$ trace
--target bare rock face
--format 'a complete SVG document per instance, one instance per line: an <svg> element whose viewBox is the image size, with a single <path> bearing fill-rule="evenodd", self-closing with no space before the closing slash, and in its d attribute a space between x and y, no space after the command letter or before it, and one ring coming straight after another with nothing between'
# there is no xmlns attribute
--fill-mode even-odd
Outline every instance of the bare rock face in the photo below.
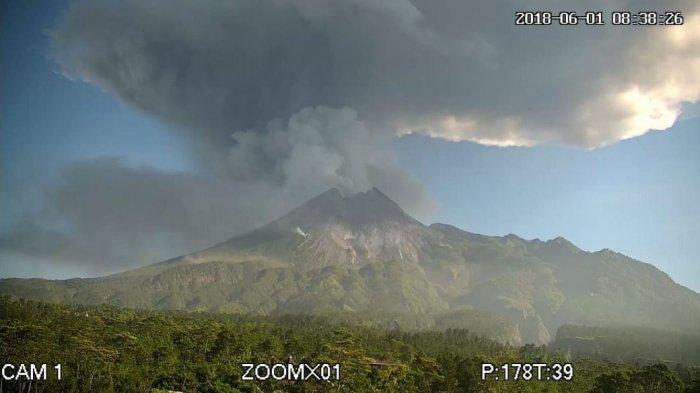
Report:
<svg viewBox="0 0 700 393"><path fill-rule="evenodd" d="M403 211L401 207L376 188L363 192L347 196L343 196L337 189L332 188L305 203L269 225L274 227L287 229L297 227L310 229L320 229L329 224L341 224L352 230L360 230L377 224L381 222L392 222L405 225L423 225Z"/></svg>
<svg viewBox="0 0 700 393"><path fill-rule="evenodd" d="M409 263L418 263L420 250L429 231L425 226L405 213L397 204L375 188L368 191L348 196L342 196L338 190L332 189L320 195L267 226L271 232L289 233L292 228L299 234L303 234L303 240L295 247L294 264L304 269L313 269L337 264L359 268L374 261L400 260Z"/></svg>
<svg viewBox="0 0 700 393"><path fill-rule="evenodd" d="M431 230L407 214L393 201L377 189L373 189L345 197L336 189L332 189L314 198L277 220L255 231L231 239L212 248L185 258L189 262L199 263L216 260L231 260L232 254L263 255L270 259L278 259L281 264L288 264L301 269L311 270L334 265L348 266L357 269L369 263L380 261L399 260L408 263L419 263L420 251L426 240L433 235Z"/></svg>

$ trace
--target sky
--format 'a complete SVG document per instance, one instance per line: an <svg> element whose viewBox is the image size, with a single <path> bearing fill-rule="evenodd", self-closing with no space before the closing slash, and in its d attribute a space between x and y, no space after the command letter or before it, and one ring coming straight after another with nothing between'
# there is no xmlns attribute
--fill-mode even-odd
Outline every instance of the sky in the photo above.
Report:
<svg viewBox="0 0 700 393"><path fill-rule="evenodd" d="M558 3L543 1L495 2L367 1L193 2L178 0L169 3L133 0L115 4L107 1L1 2L0 19L0 276L63 278L104 275L195 251L257 227L332 186L349 194L376 186L425 223L445 222L476 233L546 239L563 236L587 251L609 248L657 266L678 282L699 292L700 178L700 120L695 116L700 98L700 5L692 1L644 2L617 1L615 8L682 9L687 23L680 27L515 27L513 21L515 10L563 7ZM566 9L609 11L609 1L569 1Z"/></svg>

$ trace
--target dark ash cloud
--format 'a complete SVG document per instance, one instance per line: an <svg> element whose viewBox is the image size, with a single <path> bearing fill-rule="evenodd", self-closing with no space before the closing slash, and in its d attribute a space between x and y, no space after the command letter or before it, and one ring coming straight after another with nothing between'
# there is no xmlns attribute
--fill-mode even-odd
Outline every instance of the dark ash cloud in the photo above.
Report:
<svg viewBox="0 0 700 393"><path fill-rule="evenodd" d="M411 212L425 219L436 206L422 185L410 174L400 169L388 144L399 134L418 133L453 141L468 141L498 146L563 143L592 149L673 125L686 104L700 100L700 4L690 0L652 1L539 1L383 0L211 0L207 1L105 0L74 0L51 34L54 57L66 76L95 85L128 104L172 125L175 135L185 139L199 167L192 173L172 173L146 168L134 168L115 158L77 163L62 172L60 184L46 188L43 207L2 230L0 246L15 253L105 267L105 271L142 264L202 248L261 224L330 186L351 192L377 186ZM515 10L552 8L556 10L600 11L650 9L683 11L687 23L681 27L514 27Z"/></svg>
<svg viewBox="0 0 700 393"><path fill-rule="evenodd" d="M253 211L230 184L187 173L170 173L148 168L133 168L117 157L76 163L63 170L59 182L45 190L45 202L40 210L31 216L25 216L8 231L0 236L0 247L3 251L45 259L71 265L93 265L106 272L114 269L140 265L212 245L212 241L223 240L266 217L257 214L253 217Z"/></svg>
<svg viewBox="0 0 700 393"><path fill-rule="evenodd" d="M211 151L225 145L232 131L249 128L262 129L271 118L287 118L306 106L354 107L362 119L391 134L417 132L452 140L467 140L496 145L528 145L555 142L594 148L672 125L681 113L683 103L700 99L700 73L695 65L700 57L699 3L689 0L659 1L573 1L550 3L541 1L495 2L408 0L373 1L357 0L209 1L205 2L130 0L121 2L76 0L52 34L56 57L68 74L97 85L137 107L176 124L211 156ZM523 9L548 9L559 10L602 10L609 20L611 10L682 10L687 20L683 27L644 28L624 27L514 27L514 12Z"/></svg>
<svg viewBox="0 0 700 393"><path fill-rule="evenodd" d="M202 249L273 220L294 207L330 187L337 187L349 193L375 186L379 187L417 217L426 218L434 212L435 206L424 187L411 176L395 166L393 154L380 139L381 134L373 132L358 120L354 109L305 108L286 122L279 120L270 122L265 131L248 130L233 133L236 142L230 149L228 159L229 176L223 177L183 172L167 172L146 167L132 167L120 158L106 158L75 163L61 171L59 181L43 190L44 203L37 212L23 217L0 236L0 264L18 255L74 266L84 266L96 274L104 274L150 263Z"/></svg>

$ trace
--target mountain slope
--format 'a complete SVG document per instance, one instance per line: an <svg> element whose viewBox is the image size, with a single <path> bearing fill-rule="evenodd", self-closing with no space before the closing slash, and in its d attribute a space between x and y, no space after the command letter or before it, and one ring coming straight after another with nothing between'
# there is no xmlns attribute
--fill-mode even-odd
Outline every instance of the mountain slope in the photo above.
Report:
<svg viewBox="0 0 700 393"><path fill-rule="evenodd" d="M60 302L96 304L107 303L128 307L199 310L260 314L353 312L426 317L423 328L465 327L503 341L544 343L550 341L559 325L580 324L605 326L629 324L700 334L700 295L675 283L664 273L649 265L608 250L591 253L583 251L561 237L548 241L522 239L514 235L499 237L473 234L445 224L426 226L409 216L394 202L377 189L345 197L332 188L272 223L199 252L107 277L59 281L8 279L0 280L0 292L22 297Z"/></svg>

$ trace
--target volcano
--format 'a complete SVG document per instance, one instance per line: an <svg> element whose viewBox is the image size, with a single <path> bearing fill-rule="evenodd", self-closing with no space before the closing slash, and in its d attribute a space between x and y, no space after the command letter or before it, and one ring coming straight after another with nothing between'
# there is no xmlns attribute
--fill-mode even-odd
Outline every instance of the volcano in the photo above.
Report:
<svg viewBox="0 0 700 393"><path fill-rule="evenodd" d="M68 280L0 279L0 292L29 299L84 304L108 304L136 308L192 310L250 314L324 314L349 313L389 320L410 329L467 328L476 333L513 344L550 342L558 328L565 324L655 326L676 331L697 333L700 325L700 295L676 283L666 274L652 266L607 249L595 252L584 251L562 237L547 241L523 239L513 234L500 237L475 234L444 224L425 225L408 215L398 204L375 188L349 196L331 188L267 225L198 252L106 277Z"/></svg>

